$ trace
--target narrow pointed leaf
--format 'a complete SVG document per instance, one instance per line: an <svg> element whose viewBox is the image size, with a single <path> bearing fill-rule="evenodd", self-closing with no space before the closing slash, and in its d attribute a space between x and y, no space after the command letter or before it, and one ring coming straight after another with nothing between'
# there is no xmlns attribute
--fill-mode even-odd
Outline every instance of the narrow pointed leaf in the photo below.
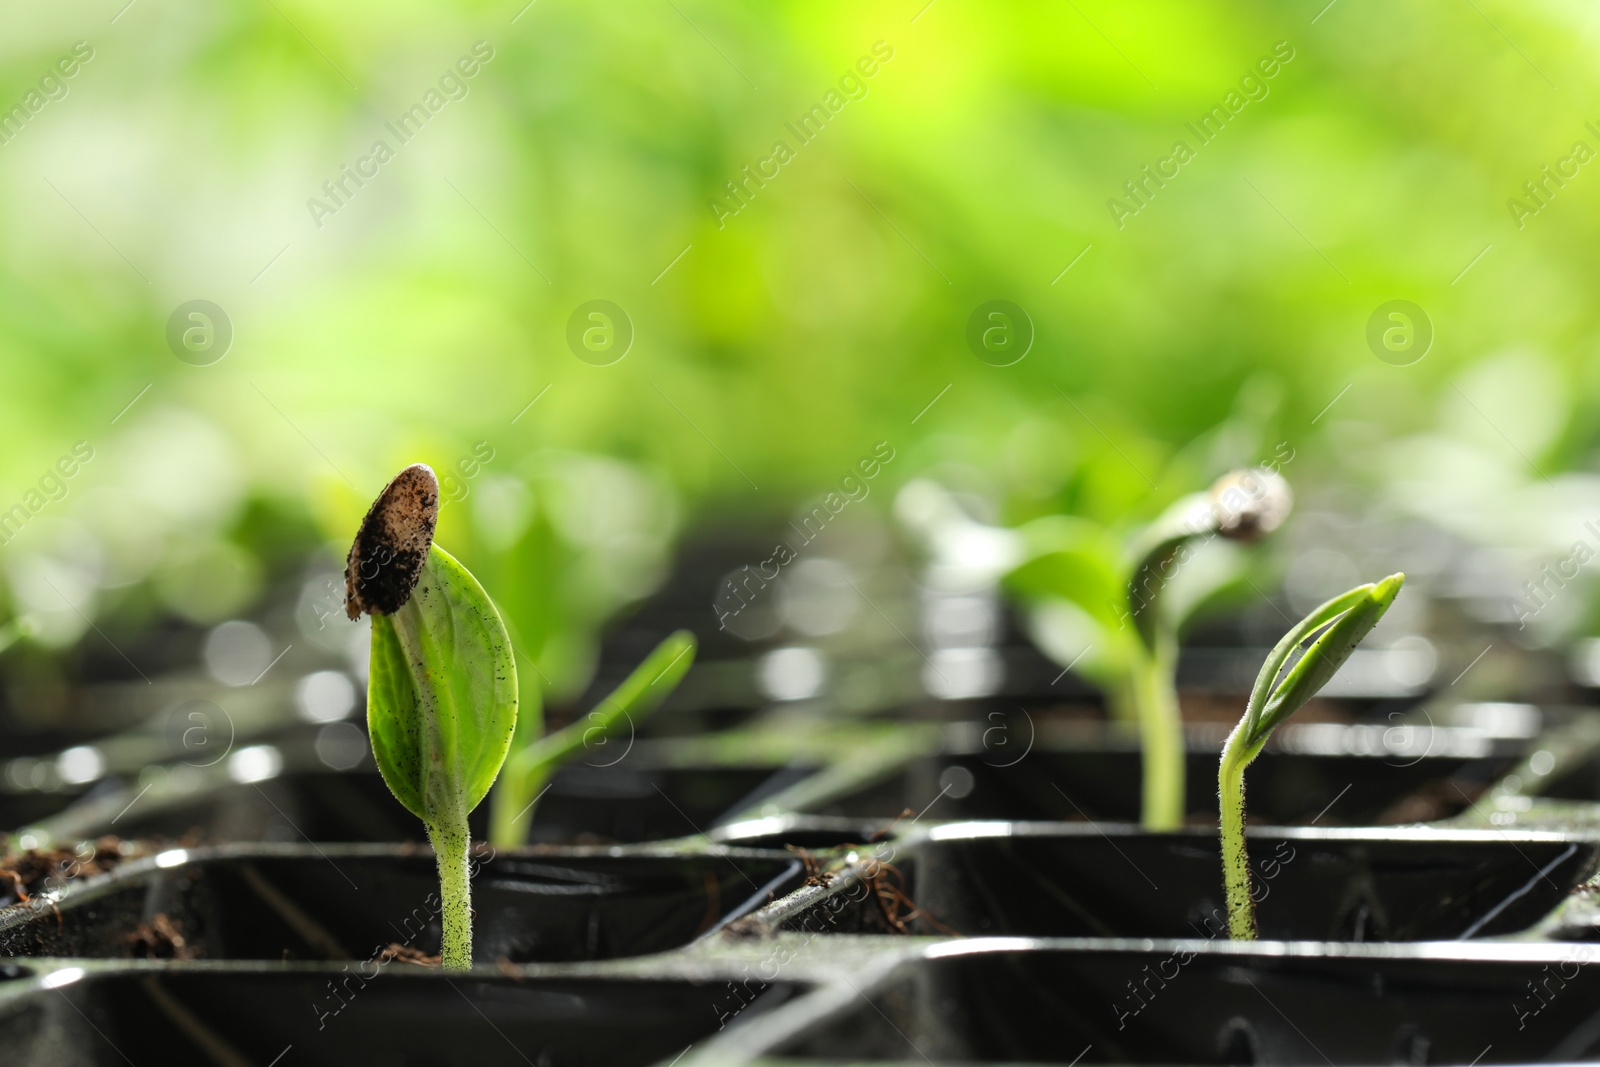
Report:
<svg viewBox="0 0 1600 1067"><path fill-rule="evenodd" d="M694 661L697 641L691 631L681 630L669 636L614 690L591 712L560 730L513 754L507 766L507 774L523 775L563 762L580 748L596 744L620 732L627 723L634 723L650 714L672 693Z"/></svg>
<svg viewBox="0 0 1600 1067"><path fill-rule="evenodd" d="M402 804L432 826L450 813L469 813L485 796L507 756L517 713L517 677L511 647L501 618L481 586L455 559L432 545L410 597L393 614L373 614L368 721L374 756L385 782Z"/></svg>
<svg viewBox="0 0 1600 1067"><path fill-rule="evenodd" d="M1340 595L1319 606L1293 627L1278 641L1265 660L1251 691L1247 704L1246 721L1247 736L1254 736L1262 713L1290 656L1315 632L1340 615L1348 611L1371 591L1373 585L1368 583Z"/></svg>
<svg viewBox="0 0 1600 1067"><path fill-rule="evenodd" d="M1251 745L1260 745L1274 729L1319 692L1386 612L1403 585L1404 574L1395 574L1379 582L1358 588L1321 606L1279 643L1269 661L1276 659L1280 666L1310 633L1316 633L1302 657L1283 673L1283 677L1271 686L1270 694L1258 708L1252 693L1252 711L1256 713L1248 734ZM1354 603L1347 603L1354 593Z"/></svg>

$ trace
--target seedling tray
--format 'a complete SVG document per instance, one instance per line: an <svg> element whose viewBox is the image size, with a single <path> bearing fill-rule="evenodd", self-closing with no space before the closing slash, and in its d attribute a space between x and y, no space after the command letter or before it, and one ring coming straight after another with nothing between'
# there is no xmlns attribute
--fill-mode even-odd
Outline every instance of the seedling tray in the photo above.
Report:
<svg viewBox="0 0 1600 1067"><path fill-rule="evenodd" d="M1138 762L1130 749L1047 738L1009 767L962 725L912 746L890 732L871 759L820 765L651 763L647 747L616 768L574 771L540 803L547 833L624 840L622 813L647 813L635 845L536 845L477 858L475 971L451 976L416 962L438 951L434 860L403 812L395 811L369 767L340 774L295 766L266 781L217 783L176 804L81 823L143 836L203 830L199 847L167 842L0 915L0 1061L72 1064L434 1062L703 1065L759 1063L1512 1063L1600 1058L1594 915L1600 845L1589 806L1558 826L1333 826L1448 791L1457 803L1417 807L1436 817L1467 805L1532 744L1503 737L1362 752L1373 731L1337 725L1318 736L1338 752L1277 749L1252 768L1250 841L1264 942L1242 945L1222 938L1220 860L1212 829L1153 835L1103 813L1134 805ZM211 845L206 836L238 825L241 812L259 820L255 841ZM1214 758L1196 741L1194 795L1214 787ZM963 789L950 788L952 766L971 774Z"/></svg>

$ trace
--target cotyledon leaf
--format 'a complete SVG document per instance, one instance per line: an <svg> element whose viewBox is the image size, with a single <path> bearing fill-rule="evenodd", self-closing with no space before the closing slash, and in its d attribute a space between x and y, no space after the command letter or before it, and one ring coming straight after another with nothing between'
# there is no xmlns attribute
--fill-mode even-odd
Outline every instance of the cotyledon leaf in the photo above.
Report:
<svg viewBox="0 0 1600 1067"><path fill-rule="evenodd" d="M431 826L453 810L463 816L483 800L507 756L515 726L517 710L517 675L509 638L499 614L476 579L450 555L432 545L410 598L393 614L373 614L368 714L369 732L375 759L386 784L403 805Z"/></svg>
<svg viewBox="0 0 1600 1067"><path fill-rule="evenodd" d="M1314 696L1339 669L1386 612L1403 586L1404 574L1394 574L1378 582L1360 586L1321 605L1282 638L1264 664L1248 701L1245 724L1246 738L1253 747L1264 742L1274 729ZM1289 658L1303 645L1307 645L1301 658L1288 666Z"/></svg>
<svg viewBox="0 0 1600 1067"><path fill-rule="evenodd" d="M1309 645L1300 659L1285 669L1284 675L1261 710L1256 729L1263 738L1319 692L1350 656L1357 646L1376 625L1396 598L1404 581L1404 574L1396 573L1370 586L1365 596L1332 622Z"/></svg>

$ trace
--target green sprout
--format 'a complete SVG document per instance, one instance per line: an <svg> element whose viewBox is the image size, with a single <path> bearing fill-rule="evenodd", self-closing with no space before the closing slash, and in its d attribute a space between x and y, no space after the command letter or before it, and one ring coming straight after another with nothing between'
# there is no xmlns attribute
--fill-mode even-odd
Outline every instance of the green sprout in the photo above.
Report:
<svg viewBox="0 0 1600 1067"><path fill-rule="evenodd" d="M472 962L468 815L488 792L509 752L517 717L518 681L510 643L500 616L479 583L458 562L432 543L439 502L438 482L431 468L418 463L401 471L371 506L352 545L346 566L346 612L353 620L364 612L372 615L371 656L368 690L368 729L375 759L385 783L401 804L423 821L435 852L441 885L442 963L447 970L467 970Z"/></svg>
<svg viewBox="0 0 1600 1067"><path fill-rule="evenodd" d="M497 848L513 848L525 843L533 817L534 807L554 772L581 752L603 744L627 726L650 714L670 695L693 663L697 643L692 633L681 629L664 640L635 670L588 715L541 738L542 715L536 698L524 704L520 712L510 755L492 795L489 841Z"/></svg>
<svg viewBox="0 0 1600 1067"><path fill-rule="evenodd" d="M1404 581L1404 574L1394 574L1376 583L1367 583L1332 599L1310 613L1278 642L1263 664L1249 698L1245 715L1228 737L1220 759L1219 779L1221 851L1231 939L1254 940L1257 932L1244 827L1244 770L1256 757L1273 731L1307 702L1326 684L1392 604Z"/></svg>
<svg viewBox="0 0 1600 1067"><path fill-rule="evenodd" d="M1038 520L1020 529L1023 562L1006 575L1009 587L1035 601L1033 628L1042 648L1059 661L1079 669L1104 689L1112 718L1138 725L1143 763L1141 809L1143 827L1157 832L1180 828L1185 816L1185 746L1176 682L1179 627L1213 594L1244 572L1238 560L1225 560L1222 566L1195 563L1199 547L1218 538L1249 543L1280 527L1293 507L1287 480L1266 466L1231 471L1206 490L1175 501L1126 551L1108 529L1083 519L1054 517ZM1168 591L1185 568L1193 573L1182 595Z"/></svg>

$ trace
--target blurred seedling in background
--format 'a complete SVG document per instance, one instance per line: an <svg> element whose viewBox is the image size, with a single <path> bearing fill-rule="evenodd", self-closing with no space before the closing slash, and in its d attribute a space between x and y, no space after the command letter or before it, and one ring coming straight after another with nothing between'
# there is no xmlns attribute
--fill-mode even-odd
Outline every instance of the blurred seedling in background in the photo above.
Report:
<svg viewBox="0 0 1600 1067"><path fill-rule="evenodd" d="M1245 714L1231 733L1221 755L1219 778L1221 848L1230 934L1234 940L1254 940L1257 935L1244 824L1244 770L1257 756L1274 730L1313 697L1337 671L1392 604L1404 581L1404 574L1394 574L1376 583L1364 584L1326 602L1304 618L1277 643L1263 665L1250 694Z"/></svg>
<svg viewBox="0 0 1600 1067"><path fill-rule="evenodd" d="M953 498L931 482L907 487L915 497L905 511L915 515L937 558L949 561L977 561L1026 607L1030 632L1041 649L1063 666L1072 668L1104 691L1112 720L1137 725L1143 756L1142 822L1148 830L1172 830L1184 819L1184 743L1175 676L1179 630L1197 611L1229 587L1243 583L1248 563L1233 543L1251 543L1281 526L1292 509L1292 492L1283 476L1265 466L1236 470L1217 480L1209 490L1178 499L1142 531L1130 536L1106 524L1078 516L1049 515L1010 529L984 525L967 517Z"/></svg>
<svg viewBox="0 0 1600 1067"><path fill-rule="evenodd" d="M372 616L367 722L374 756L385 783L401 803L423 821L436 855L441 887L442 963L447 970L469 970L472 960L468 814L484 799L507 757L517 722L518 682L511 646L500 616L477 580L432 541L439 508L439 487L432 469L419 463L401 471L368 510L349 553L346 570L346 611L353 620L364 611Z"/></svg>
<svg viewBox="0 0 1600 1067"><path fill-rule="evenodd" d="M1122 677L1111 691L1128 706L1140 730L1143 755L1142 822L1148 830L1171 830L1183 825L1185 789L1185 745L1176 679L1179 628L1215 587L1203 585L1186 599L1164 595L1177 572L1191 563L1198 547L1218 537L1248 544L1280 527L1292 509L1292 492L1283 476L1264 468L1249 468L1224 475L1205 492L1179 499L1133 542L1133 569L1123 583L1126 611L1114 599L1110 604L1118 613L1116 638L1126 638L1130 629L1137 640L1124 640ZM1026 585L1030 575L1013 572L1013 585ZM1233 574L1216 574L1218 584L1233 579ZM1059 592L1073 589L1071 577Z"/></svg>
<svg viewBox="0 0 1600 1067"><path fill-rule="evenodd" d="M537 693L530 693L520 709L510 755L493 792L489 837L494 848L512 848L525 844L536 805L556 770L585 752L595 752L623 733L629 734L638 721L652 713L672 693L695 660L696 641L692 633L680 629L664 640L623 682L586 715L542 738L542 715Z"/></svg>

